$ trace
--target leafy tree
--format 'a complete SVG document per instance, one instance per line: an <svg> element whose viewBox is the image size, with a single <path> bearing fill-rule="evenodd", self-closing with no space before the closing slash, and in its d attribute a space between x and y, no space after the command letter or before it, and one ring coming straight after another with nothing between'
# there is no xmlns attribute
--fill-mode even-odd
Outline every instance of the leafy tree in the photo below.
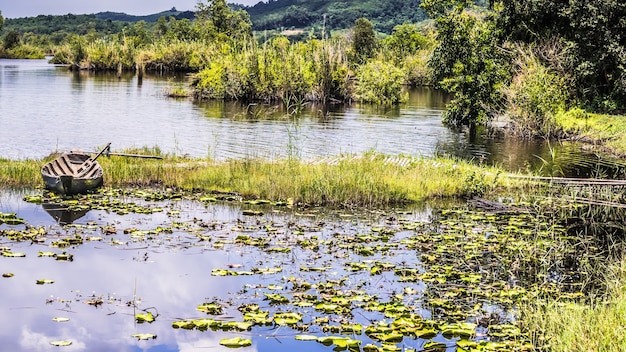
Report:
<svg viewBox="0 0 626 352"><path fill-rule="evenodd" d="M363 63L372 57L377 47L377 42L373 24L365 18L358 18L356 21L352 31L352 49L357 63Z"/></svg>
<svg viewBox="0 0 626 352"><path fill-rule="evenodd" d="M4 19L0 10L0 30L2 30L4 25Z"/></svg>
<svg viewBox="0 0 626 352"><path fill-rule="evenodd" d="M492 12L481 13L471 8L467 8L469 1L444 0L428 0L423 3L428 13L436 17L437 37L438 44L429 63L433 71L434 79L438 86L455 95L444 115L444 121L450 124L472 126L486 122L494 111L498 110L503 101L502 88L507 85L510 78L510 59L501 48L497 34L495 18Z"/></svg>
<svg viewBox="0 0 626 352"><path fill-rule="evenodd" d="M566 66L567 74L574 77L574 86L577 90L578 99L584 103L605 110L622 109L626 108L626 34L626 2L621 0L502 0L502 10L497 25L502 29L504 39L526 43L539 43L546 40L557 40L569 50L568 55L548 64L554 67Z"/></svg>
<svg viewBox="0 0 626 352"><path fill-rule="evenodd" d="M19 33L15 30L11 30L6 34L4 38L3 45L4 49L8 50L16 47L20 45L21 43L21 38Z"/></svg>
<svg viewBox="0 0 626 352"><path fill-rule="evenodd" d="M384 39L383 43L387 50L393 51L399 58L404 57L411 54L415 54L418 50L422 49L428 45L429 40L418 28L416 24L406 24L398 25L394 27L392 35Z"/></svg>
<svg viewBox="0 0 626 352"><path fill-rule="evenodd" d="M227 5L226 0L208 0L206 4L200 1L197 5L196 10L196 25L199 27L201 36L207 40L218 39L222 40L231 39L242 39L251 36L252 32L252 25L249 16L245 10L233 10Z"/></svg>
<svg viewBox="0 0 626 352"><path fill-rule="evenodd" d="M167 33L169 29L167 19L163 16L162 16L157 20L157 24L155 29L156 33L159 37L164 37Z"/></svg>

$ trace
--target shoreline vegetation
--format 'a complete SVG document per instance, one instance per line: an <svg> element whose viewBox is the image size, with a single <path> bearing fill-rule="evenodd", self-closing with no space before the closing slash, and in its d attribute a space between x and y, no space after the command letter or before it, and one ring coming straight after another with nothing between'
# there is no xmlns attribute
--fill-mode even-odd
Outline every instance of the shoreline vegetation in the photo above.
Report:
<svg viewBox="0 0 626 352"><path fill-rule="evenodd" d="M401 24L381 40L368 19L358 19L351 30L329 36L323 30L304 41L292 42L282 35L262 41L252 35L250 20L243 11L230 9L224 1L199 2L195 20L161 20L152 31L141 21L120 32L102 37L73 34L52 50L54 61L78 69L122 71L193 72L191 87L195 99L256 100L279 103L308 101L335 102L359 101L380 104L398 104L405 100L401 85L429 85L446 90L454 97L443 117L446 124L473 128L502 115L511 122L511 133L520 138L564 138L584 140L621 156L626 156L626 134L623 114L626 109L626 62L624 37L626 8L621 2L571 1L555 12L548 10L554 4L540 0L527 7L524 0L489 1L492 6L469 6L467 1L424 0L421 5L433 20L421 25ZM544 190L536 184L507 176L501 170L450 159L412 159L408 166L385 162L385 155L367 154L330 164L309 163L299 160L189 160L167 155L163 161L113 158L98 160L106 170L105 184L114 187L168 187L207 192L236 192L246 199L268 199L304 206L376 207L409 204L435 198L509 197L513 194L530 202L551 197L565 203L565 214L552 214L569 219L580 204L564 201L564 194ZM527 239L519 239L525 259L555 266L536 279L548 289L564 278L550 277L569 263L593 283L562 298L529 297L519 303L519 325L538 351L622 351L624 346L626 267L620 233L590 233L580 232L546 239L531 231ZM0 183L8 187L37 187L40 183L40 169L45 160L0 160ZM624 223L619 207L608 207L575 216L588 225L619 222L604 218L608 212ZM3 40L2 52L29 58L34 49L28 49L17 34ZM596 254L566 257L573 240L578 254L590 249ZM620 204L620 192L608 195L610 204ZM607 252L601 252L591 240L603 241ZM541 210L550 215L552 203ZM512 271L518 263L509 263ZM532 257L539 252L546 257Z"/></svg>
<svg viewBox="0 0 626 352"><path fill-rule="evenodd" d="M109 187L138 187L171 188L194 192L207 192L235 193L246 199L264 199L287 202L302 206L358 207L377 207L409 205L431 199L446 198L465 199L504 189L522 188L527 182L520 179L506 177L503 171L495 167L476 166L468 162L446 158L401 158L402 162L384 155L369 153L369 154L340 157L331 163L323 162L316 163L293 159L276 160L251 159L220 161L181 158L166 155L163 160L142 160L120 157L100 158L99 163L106 169L104 184ZM55 157L53 155L43 160L12 160L0 159L0 182L7 187L38 187L42 186L40 171L43 164Z"/></svg>

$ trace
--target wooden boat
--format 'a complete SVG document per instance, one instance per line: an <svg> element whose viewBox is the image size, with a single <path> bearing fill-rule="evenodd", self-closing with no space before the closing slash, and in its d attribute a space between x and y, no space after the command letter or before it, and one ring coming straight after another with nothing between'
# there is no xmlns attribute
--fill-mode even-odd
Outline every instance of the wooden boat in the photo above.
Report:
<svg viewBox="0 0 626 352"><path fill-rule="evenodd" d="M84 193L102 186L103 182L103 169L96 159L109 148L110 143L92 159L89 154L76 152L65 153L42 167L42 175L46 188L60 194L65 194L70 195Z"/></svg>

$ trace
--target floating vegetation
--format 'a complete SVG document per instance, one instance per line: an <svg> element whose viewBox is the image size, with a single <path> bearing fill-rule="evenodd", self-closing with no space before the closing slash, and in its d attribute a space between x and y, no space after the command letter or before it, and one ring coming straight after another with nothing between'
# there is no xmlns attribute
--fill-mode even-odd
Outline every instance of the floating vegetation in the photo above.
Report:
<svg viewBox="0 0 626 352"><path fill-rule="evenodd" d="M20 225L25 223L24 219L18 218L16 213L4 213L0 212L0 224L15 225Z"/></svg>
<svg viewBox="0 0 626 352"><path fill-rule="evenodd" d="M61 340L57 340L55 341L51 341L50 344L54 346L60 347L64 347L72 345L72 343L71 341Z"/></svg>
<svg viewBox="0 0 626 352"><path fill-rule="evenodd" d="M38 279L37 281L36 279L36 284L38 285L51 284L52 284L56 281L49 279Z"/></svg>
<svg viewBox="0 0 626 352"><path fill-rule="evenodd" d="M149 333L144 333L142 334L132 334L131 336L136 338L139 340L149 340L156 339L158 335Z"/></svg>
<svg viewBox="0 0 626 352"><path fill-rule="evenodd" d="M236 337L232 338L221 339L219 344L227 347L234 348L235 348L251 346L252 344L252 340L244 338L239 337Z"/></svg>
<svg viewBox="0 0 626 352"><path fill-rule="evenodd" d="M135 318L136 322L140 324L143 323L151 323L155 321L155 317L151 312L147 312L145 313L139 313L135 314Z"/></svg>
<svg viewBox="0 0 626 352"><path fill-rule="evenodd" d="M51 201L69 208L93 210L95 215L78 223L43 227L28 226L1 230L5 245L1 250L4 257L22 252L30 257L25 260L75 268L87 253L108 251L146 271L165 256L187 255L184 262L199 270L188 274L184 265L171 268L176 275L190 275L218 289L219 295L199 289L187 293L194 298L184 313L167 312L177 320L156 319L158 315L141 308L141 300L134 296L118 299L112 294L102 294L62 301L53 298L48 302L69 305L75 300L106 311L130 309L137 323L153 323L150 328L163 327L186 330L189 336L198 336L207 331L234 332L266 337L278 330L300 341L314 341L334 349L368 351L455 350L522 351L533 349L531 334L517 319L518 306L539 298L551 298L562 301L583 299L594 282L593 271L588 271L590 258L601 258L606 249L599 240L577 230L580 222L572 205L552 199L532 204L514 204L514 208L533 211L489 212L463 204L432 211L428 219L417 218L406 210L376 209L346 214L346 209L286 208L265 202L226 207L221 200L206 200L209 196L171 191L105 190L90 195L71 197L44 196L42 204ZM246 216L241 208L250 206L258 207L264 215ZM213 216L226 208L230 220ZM240 341L234 341L227 347L239 347ZM212 315L197 320L199 313Z"/></svg>

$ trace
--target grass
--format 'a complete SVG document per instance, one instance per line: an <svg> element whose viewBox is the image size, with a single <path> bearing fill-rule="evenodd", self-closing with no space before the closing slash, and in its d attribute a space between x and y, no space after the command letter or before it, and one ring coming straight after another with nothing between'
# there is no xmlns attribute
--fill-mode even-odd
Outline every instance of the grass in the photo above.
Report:
<svg viewBox="0 0 626 352"><path fill-rule="evenodd" d="M593 142L595 144L600 144L602 148L621 156L626 156L626 116L588 113L580 109L572 109L564 113L557 114L556 121L557 125L568 135L574 135L579 138Z"/></svg>
<svg viewBox="0 0 626 352"><path fill-rule="evenodd" d="M357 157L340 158L337 164L320 163L315 164L293 159L274 161L250 159L217 162L202 160L188 160L170 156L162 160L139 159L118 157L98 159L105 171L105 185L115 187L166 187L197 191L236 192L247 198L255 198L290 201L297 204L347 206L381 206L407 204L433 198L450 197L468 197L492 191L502 187L512 187L521 182L501 177L501 169L480 167L462 161L440 158L435 159L417 158L404 166L387 162L386 155L368 154ZM10 187L35 187L41 185L40 167L50 158L40 161L29 160L23 161L0 160L0 183Z"/></svg>
<svg viewBox="0 0 626 352"><path fill-rule="evenodd" d="M529 330L534 332L534 339L533 343L538 350L548 350L556 352L564 351L624 351L626 347L626 262L607 264L605 281L609 288L606 297L597 298L589 303L552 301L539 300L531 303L521 309L523 322Z"/></svg>

